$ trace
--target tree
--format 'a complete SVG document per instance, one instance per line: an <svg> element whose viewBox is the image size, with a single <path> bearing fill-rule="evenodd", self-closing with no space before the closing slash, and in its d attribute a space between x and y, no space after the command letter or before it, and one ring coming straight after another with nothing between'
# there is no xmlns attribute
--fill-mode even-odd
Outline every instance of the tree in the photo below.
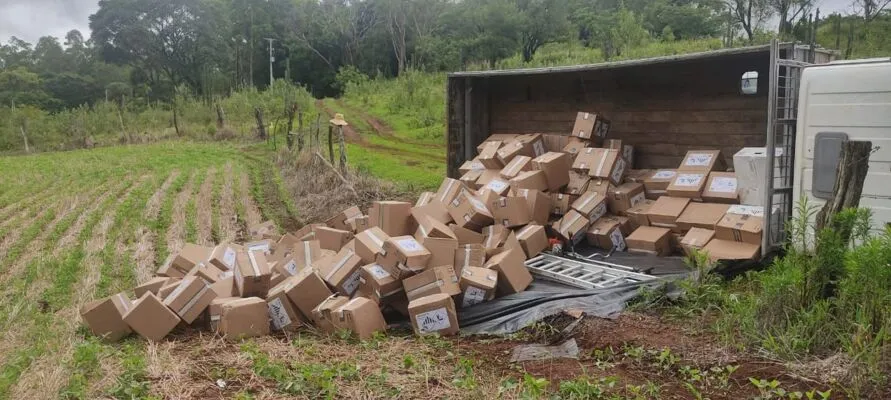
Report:
<svg viewBox="0 0 891 400"><path fill-rule="evenodd" d="M749 43L753 41L755 31L765 20L771 16L771 10L768 4L768 0L727 0L727 5L735 21L740 24L747 36Z"/></svg>
<svg viewBox="0 0 891 400"><path fill-rule="evenodd" d="M862 14L866 23L870 22L883 12L891 3L891 0L854 0L852 4L855 10Z"/></svg>
<svg viewBox="0 0 891 400"><path fill-rule="evenodd" d="M567 17L568 11L564 0L517 0L517 7L523 18L520 26L523 62L530 62L538 49L544 44L568 37L569 27Z"/></svg>
<svg viewBox="0 0 891 400"><path fill-rule="evenodd" d="M643 25L653 36L660 35L666 39L662 32L670 32L675 39L693 39L716 36L720 31L722 22L719 13L720 9L712 4L705 4L697 2L692 2L681 4L675 1L663 0L657 0L646 6L643 12Z"/></svg>
<svg viewBox="0 0 891 400"><path fill-rule="evenodd" d="M56 105L54 100L50 96L46 94L42 87L42 82L37 74L29 71L23 67L18 67L9 69L0 70L0 104L7 106L12 104L21 105L30 105L42 108L54 108Z"/></svg>
<svg viewBox="0 0 891 400"><path fill-rule="evenodd" d="M814 0L769 0L768 3L771 8L779 17L778 34L782 37L788 36L791 32L796 20L807 15L814 5Z"/></svg>
<svg viewBox="0 0 891 400"><path fill-rule="evenodd" d="M18 67L28 67L33 64L32 55L32 48L31 44L14 36L13 36L6 45L0 46L0 68L4 69Z"/></svg>
<svg viewBox="0 0 891 400"><path fill-rule="evenodd" d="M35 65L35 70L43 74L52 73L61 73L69 67L66 63L66 59L64 51L57 38L50 36L45 36L40 38L34 48L32 55Z"/></svg>
<svg viewBox="0 0 891 400"><path fill-rule="evenodd" d="M519 50L521 41L521 26L524 17L510 0L467 0L462 5L462 17L463 25L459 29L463 34L462 40L465 54L465 60L487 61L490 67L494 67L496 61L505 58L514 54Z"/></svg>

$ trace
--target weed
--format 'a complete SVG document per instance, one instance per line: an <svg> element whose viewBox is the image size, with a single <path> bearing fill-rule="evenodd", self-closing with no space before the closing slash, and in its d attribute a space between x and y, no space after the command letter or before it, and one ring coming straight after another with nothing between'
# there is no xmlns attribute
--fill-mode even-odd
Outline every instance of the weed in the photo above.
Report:
<svg viewBox="0 0 891 400"><path fill-rule="evenodd" d="M476 388L477 384L473 369L474 364L473 360L462 357L459 361L455 368L455 378L453 379L453 383L457 387L467 390L472 390Z"/></svg>
<svg viewBox="0 0 891 400"><path fill-rule="evenodd" d="M521 385L521 396L526 399L538 399L544 396L550 384L548 380L544 378L537 378L534 376L527 373L523 377Z"/></svg>
<svg viewBox="0 0 891 400"><path fill-rule="evenodd" d="M560 383L559 388L560 397L566 399L595 399L607 397L607 395L615 389L618 382L617 378L613 377L606 377L594 380L586 376L582 376L572 380L567 380Z"/></svg>

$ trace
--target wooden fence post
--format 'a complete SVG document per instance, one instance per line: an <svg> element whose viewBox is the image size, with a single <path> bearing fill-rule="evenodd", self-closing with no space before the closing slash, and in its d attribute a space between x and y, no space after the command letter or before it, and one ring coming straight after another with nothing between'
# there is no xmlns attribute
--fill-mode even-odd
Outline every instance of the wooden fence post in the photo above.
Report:
<svg viewBox="0 0 891 400"><path fill-rule="evenodd" d="M868 161L873 148L870 141L848 141L842 144L833 198L827 200L823 207L816 216L817 232L826 227L830 227L834 216L843 209L858 207L864 183L869 168Z"/></svg>
<svg viewBox="0 0 891 400"><path fill-rule="evenodd" d="M333 164L334 162L333 136L333 125L329 124L328 129L328 138L329 158L331 163Z"/></svg>
<svg viewBox="0 0 891 400"><path fill-rule="evenodd" d="M298 114L298 131L297 135L298 145L298 152L302 152L304 147L304 136L303 115L303 111L299 109Z"/></svg>
<svg viewBox="0 0 891 400"><path fill-rule="evenodd" d="M262 111L259 107L255 107L255 117L257 122L258 134L258 139L267 139L267 133L266 135L265 125L263 121L263 115Z"/></svg>
<svg viewBox="0 0 891 400"><path fill-rule="evenodd" d="M341 171L345 176L347 169L346 170L347 161L347 156L345 147L344 126L338 126L339 152L340 150L340 167Z"/></svg>

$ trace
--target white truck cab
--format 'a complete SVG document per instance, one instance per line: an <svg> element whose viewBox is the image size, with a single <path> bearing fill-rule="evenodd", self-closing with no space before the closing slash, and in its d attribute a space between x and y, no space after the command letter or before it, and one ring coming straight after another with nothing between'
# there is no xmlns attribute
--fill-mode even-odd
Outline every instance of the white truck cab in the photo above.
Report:
<svg viewBox="0 0 891 400"><path fill-rule="evenodd" d="M846 140L872 141L873 151L869 160L869 168L859 206L870 208L873 214L873 230L882 230L891 224L891 58L849 61L839 61L804 68L801 75L795 146L795 181L793 187L793 197L795 201L806 195L812 204L822 206L833 194L841 143Z"/></svg>

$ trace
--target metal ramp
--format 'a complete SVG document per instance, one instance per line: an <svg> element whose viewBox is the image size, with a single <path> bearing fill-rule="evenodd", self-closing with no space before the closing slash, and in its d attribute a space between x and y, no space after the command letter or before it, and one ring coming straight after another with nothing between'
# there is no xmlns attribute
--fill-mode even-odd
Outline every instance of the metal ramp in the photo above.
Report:
<svg viewBox="0 0 891 400"><path fill-rule="evenodd" d="M659 277L638 273L629 268L615 264L590 260L584 261L567 258L545 253L526 261L526 266L532 274L545 279L584 289L606 288L623 284L650 281L659 281Z"/></svg>

